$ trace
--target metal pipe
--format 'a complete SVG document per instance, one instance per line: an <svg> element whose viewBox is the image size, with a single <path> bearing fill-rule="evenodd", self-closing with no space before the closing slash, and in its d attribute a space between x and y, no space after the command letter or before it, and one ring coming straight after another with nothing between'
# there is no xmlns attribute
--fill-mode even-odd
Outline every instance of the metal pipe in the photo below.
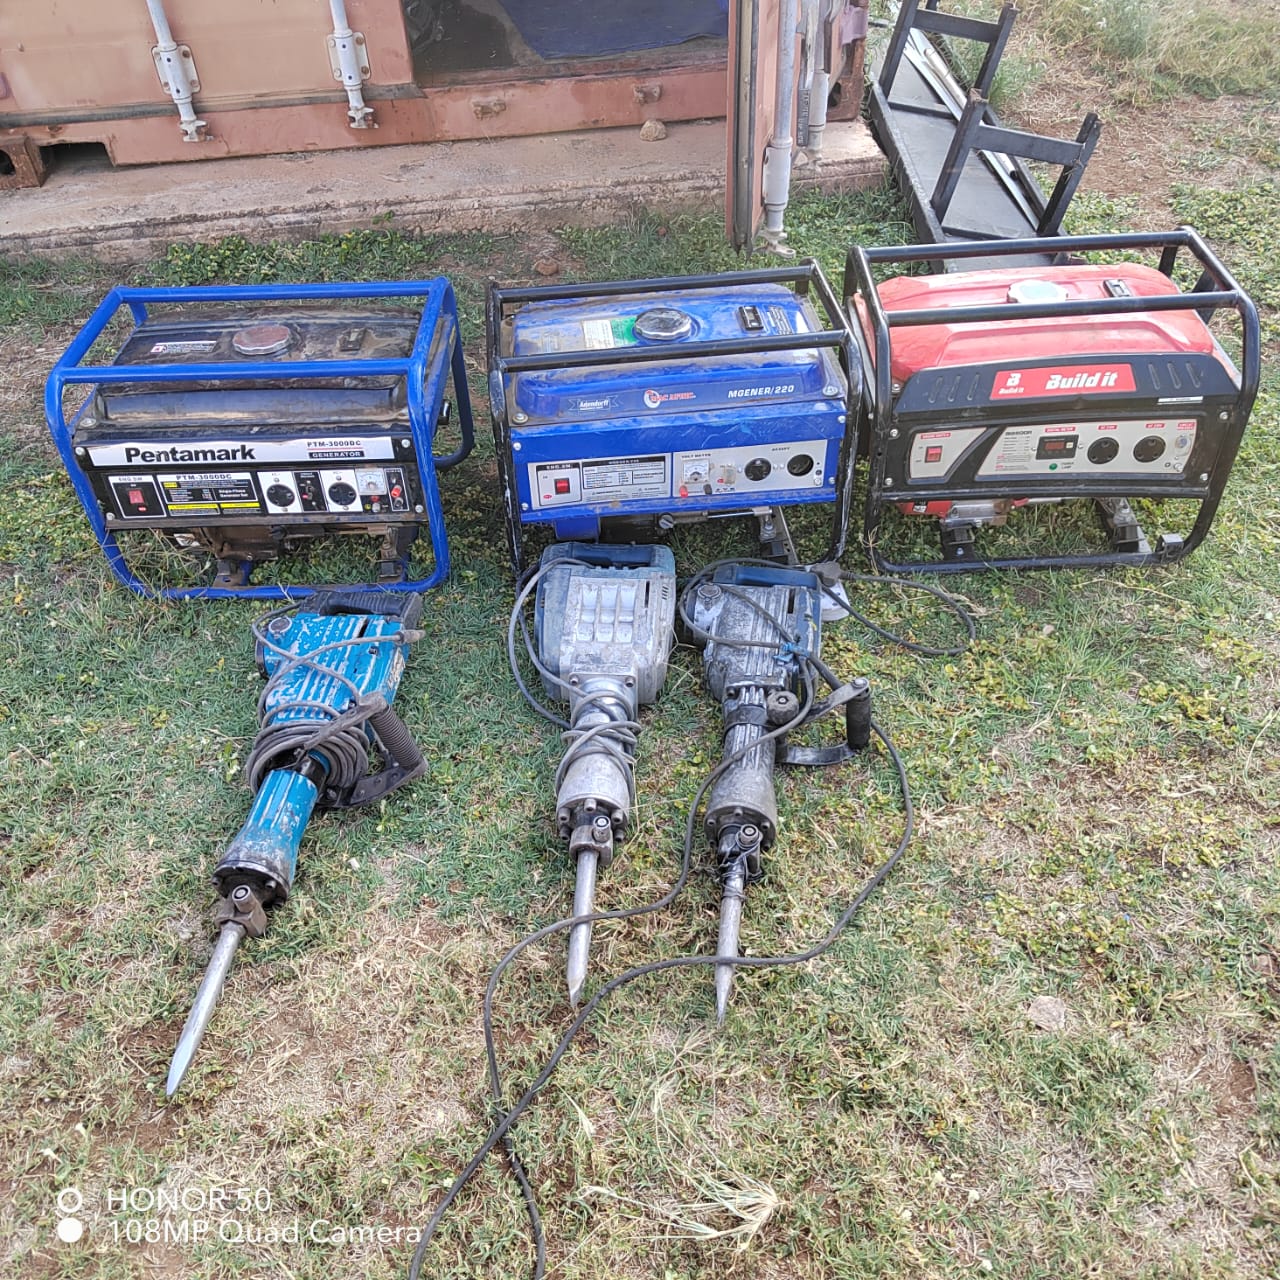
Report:
<svg viewBox="0 0 1280 1280"><path fill-rule="evenodd" d="M827 121L828 103L831 87L831 75L826 69L818 68L814 72L810 96L810 108L807 149L811 159L816 161L821 158Z"/></svg>
<svg viewBox="0 0 1280 1280"><path fill-rule="evenodd" d="M363 37L352 31L349 24L344 0L329 0L333 26L331 47L336 57L335 77L341 80L348 97L348 115L350 127L356 129L376 127L373 117L373 109L365 104L362 92L364 73L362 59Z"/></svg>
<svg viewBox="0 0 1280 1280"><path fill-rule="evenodd" d="M826 70L827 39L826 34L830 21L830 0L801 0L801 51L800 78L797 93L796 131L795 143L801 152L799 162L819 157L822 147L822 135L826 125L826 111L825 96L829 90L829 77Z"/></svg>
<svg viewBox="0 0 1280 1280"><path fill-rule="evenodd" d="M773 133L766 150L763 171L763 199L765 215L761 236L766 248L779 253L795 252L786 248L783 218L788 201L792 162L792 130L796 81L795 69L798 32L798 0L781 0L779 22L778 55Z"/></svg>
<svg viewBox="0 0 1280 1280"><path fill-rule="evenodd" d="M179 47L174 41L162 0L147 0L147 5L157 42L153 55L158 72L179 113L179 123L185 143L204 141L203 132L208 127L205 121L198 118L193 106L193 91L199 85L193 73L192 59L189 49Z"/></svg>

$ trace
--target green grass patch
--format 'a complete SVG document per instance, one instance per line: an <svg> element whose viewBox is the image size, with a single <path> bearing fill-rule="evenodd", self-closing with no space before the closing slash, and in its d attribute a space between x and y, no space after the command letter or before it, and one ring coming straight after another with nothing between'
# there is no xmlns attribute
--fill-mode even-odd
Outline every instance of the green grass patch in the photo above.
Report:
<svg viewBox="0 0 1280 1280"><path fill-rule="evenodd" d="M1116 100L1143 105L1188 93L1210 98L1239 93L1273 100L1280 89L1280 13L1273 4L1243 0L1226 0L1209 8L1180 8L1152 0L1022 0L1013 43L997 75L992 99L999 105L1012 104L1032 93L1048 67L1079 58L1094 75L1105 77ZM972 41L956 40L947 42L958 68L972 81L985 51ZM1003 7L999 0L953 0L949 9L992 21ZM884 2L872 7L881 17L891 18L896 10Z"/></svg>
<svg viewBox="0 0 1280 1280"><path fill-rule="evenodd" d="M554 1271L570 1280L852 1276L1249 1278L1273 1273L1280 1256L1280 900L1279 397L1262 397L1213 534L1188 562L1159 572L978 575L951 582L979 616L979 642L962 657L929 663L844 624L828 629L823 654L837 672L871 677L880 718L903 750L918 804L919 835L905 862L829 956L805 969L741 975L727 1028L714 1030L709 973L635 985L604 1009L519 1129L520 1148L546 1216ZM0 755L7 773L0 794L0 1148L11 1177L0 1213L0 1270L26 1276L233 1278L403 1275L413 1242L334 1239L335 1229L366 1224L407 1232L426 1217L488 1123L478 1010L487 971L520 934L567 911L572 875L550 817L557 735L523 709L504 670L503 628L511 594L484 415L476 452L441 483L455 571L430 597L397 705L430 760L428 777L372 810L320 815L307 832L296 891L262 940L245 945L183 1096L164 1106L162 1077L209 949L210 870L249 806L239 770L254 731L253 605L143 603L113 585L49 446L17 419L0 424ZM818 937L896 839L902 819L892 771L881 753L835 772L784 771L779 784L781 838L747 904L743 941L756 954L793 950ZM514 239L431 239L378 228L306 244L183 246L131 278L178 283L450 274L459 289L471 371L480 390L482 281L531 279L527 248ZM603 907L658 897L675 873L683 814L721 743L695 649L682 644L640 742L635 827L599 888ZM563 233L553 247L568 276L604 278L733 267L716 218L644 218L614 228ZM300 1223L299 1240L122 1238L134 1215L108 1203L111 1188L266 1188L270 1208L226 1217L260 1230ZM463 1196L428 1264L433 1275L517 1274L529 1263L519 1201L496 1160ZM24 356L23 375L36 385L56 348L112 280L105 268L66 263L5 268L0 310L45 353ZM518 1093L566 1025L560 944L536 948L503 984L498 1031L509 1093ZM1178 197L1275 322L1274 191L1268 185ZM704 950L714 939L717 891L701 848L693 883L662 917L595 931L592 981L652 958ZM909 239L900 205L885 192L794 202L790 242L838 277L848 245ZM859 609L921 640L945 640L948 623L915 595L890 584L858 591ZM726 523L672 535L682 573L719 554L754 550L749 527ZM56 1192L74 1185L86 1196L84 1240L58 1244ZM1011 537L1082 535L1082 519L1043 512ZM1075 229L1116 229L1129 206L1086 199ZM1062 1001L1061 1026L1032 1020L1037 996ZM809 512L796 529L820 538L823 513Z"/></svg>
<svg viewBox="0 0 1280 1280"><path fill-rule="evenodd" d="M1038 36L1052 46L1086 50L1110 76L1119 96L1138 100L1186 91L1212 98L1226 94L1254 94L1273 98L1280 87L1280 11L1270 4L1233 0L1206 8L1177 8L1151 0L1024 0L1025 21L1034 24Z"/></svg>

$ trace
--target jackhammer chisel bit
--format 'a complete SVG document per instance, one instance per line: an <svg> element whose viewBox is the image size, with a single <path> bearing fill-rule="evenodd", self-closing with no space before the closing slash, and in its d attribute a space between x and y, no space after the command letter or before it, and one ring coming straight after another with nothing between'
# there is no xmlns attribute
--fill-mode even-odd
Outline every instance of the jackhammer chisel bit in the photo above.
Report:
<svg viewBox="0 0 1280 1280"><path fill-rule="evenodd" d="M268 683L257 706L260 728L245 764L246 779L255 796L250 815L219 861L212 878L220 896L214 919L219 936L173 1058L166 1084L166 1096L174 1095L200 1044L237 949L245 937L261 937L267 928L267 908L286 901L293 881L302 836L313 811L372 803L423 774L427 765L402 720L391 708L421 613L422 599L383 592L333 590L314 595L305 604L275 611L255 628L258 665ZM375 747L382 767L371 772L370 755Z"/></svg>
<svg viewBox="0 0 1280 1280"><path fill-rule="evenodd" d="M840 763L867 746L870 732L870 688L862 677L833 690L820 704L802 703L799 692L815 683L821 641L822 585L815 574L799 570L726 564L693 588L691 618L695 640L704 646L704 667L708 687L721 704L724 727L722 770L709 788L703 827L715 854L722 890L717 956L732 960L740 955L739 936L748 885L761 879L764 853L776 843L778 817L773 775L776 764L825 765ZM845 711L846 741L834 747L789 747L783 733L839 708ZM734 965L718 964L715 977L717 1021L724 1021L733 985Z"/></svg>
<svg viewBox="0 0 1280 1280"><path fill-rule="evenodd" d="M674 639L675 567L671 550L660 546L619 546L567 543L550 546L542 557L536 603L538 657L548 697L569 703L569 726L562 736L567 746L556 776L557 826L576 864L574 916L591 914L598 871L610 866L616 841L623 839L634 797L634 751L639 730L638 707L653 703L665 680L667 660ZM592 925L588 922L571 927L566 979L571 1004L578 1004L586 977Z"/></svg>

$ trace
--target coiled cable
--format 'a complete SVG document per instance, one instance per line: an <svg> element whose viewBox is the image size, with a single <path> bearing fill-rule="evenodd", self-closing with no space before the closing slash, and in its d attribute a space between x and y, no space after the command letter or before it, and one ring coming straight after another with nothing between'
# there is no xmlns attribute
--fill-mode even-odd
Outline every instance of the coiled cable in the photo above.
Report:
<svg viewBox="0 0 1280 1280"><path fill-rule="evenodd" d="M297 767L308 757L319 757L326 771L323 793L345 794L369 773L369 720L387 708L387 701L380 693L365 694L349 676L320 659L371 642L363 633L335 641L298 655L273 640L271 623L304 607L296 602L271 611L252 623L252 633L265 652L270 651L281 659L260 695L256 709L260 727L246 758L245 775L249 787L256 792L270 771ZM288 697L273 701L283 683L302 667L350 692L350 701L344 706L312 697ZM378 636L378 643L405 644L403 632Z"/></svg>
<svg viewBox="0 0 1280 1280"><path fill-rule="evenodd" d="M669 890L658 899L633 907L560 919L533 932L516 943L495 966L487 984L482 1012L489 1087L494 1119L488 1134L447 1190L423 1228L410 1263L407 1280L420 1280L428 1249L447 1211L490 1154L502 1143L525 1204L534 1249L533 1280L542 1280L546 1271L545 1236L533 1189L513 1143L512 1128L543 1090L582 1028L614 991L637 980L669 970L730 964L737 968L773 968L806 963L826 953L902 859L914 832L914 808L905 764L893 741L874 718L870 728L892 762L903 803L903 829L897 844L838 915L824 937L805 950L782 956L725 957L713 955L675 957L632 967L604 984L586 1003L554 1047L535 1079L509 1108L504 1108L502 1078L493 1023L496 993L503 975L528 947L580 924L630 919L659 912L676 902L691 876L700 807L713 784L746 753L820 719L832 709L816 702L815 675L835 690L839 682L829 667L816 656L800 653L802 698L794 717L737 752L722 758L699 786L687 813L679 871ZM541 568L519 589L508 627L508 654L514 679L523 697L538 714L565 730L571 726L536 697L520 672L516 642L517 631L523 635L528 660L544 679L563 684L538 660L525 618L525 605L541 577ZM967 634L957 647L937 649L906 640L855 613L833 589L824 585L824 592L872 631L910 650L930 656L959 654L977 634L972 616L959 601L928 585L907 581L897 585L917 587L938 598L961 619ZM709 565L689 580L679 602L680 617L699 636L685 608L685 597L722 564L761 564L777 568L773 561L728 560ZM841 575L842 580L861 581L866 575ZM565 559L557 564L584 563Z"/></svg>

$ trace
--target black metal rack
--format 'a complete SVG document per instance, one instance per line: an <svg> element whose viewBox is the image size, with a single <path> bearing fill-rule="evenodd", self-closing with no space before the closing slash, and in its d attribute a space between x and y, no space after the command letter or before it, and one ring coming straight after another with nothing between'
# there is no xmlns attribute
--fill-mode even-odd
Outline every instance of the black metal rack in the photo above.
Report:
<svg viewBox="0 0 1280 1280"><path fill-rule="evenodd" d="M1003 126L989 104L992 85L1018 11L1008 3L994 22L938 11L937 0L902 0L897 21L878 72L868 89L868 111L875 135L890 159L895 177L907 198L918 238L931 242L1058 236L1066 210L1079 184L1102 130L1096 115L1089 112L1074 140L1052 138ZM913 38L915 33L973 40L986 46L986 54L964 103L956 100L922 54L923 43ZM1028 159L1061 167L1061 175L1047 200L1025 163ZM1025 262L1047 264L1056 259L1039 244Z"/></svg>

